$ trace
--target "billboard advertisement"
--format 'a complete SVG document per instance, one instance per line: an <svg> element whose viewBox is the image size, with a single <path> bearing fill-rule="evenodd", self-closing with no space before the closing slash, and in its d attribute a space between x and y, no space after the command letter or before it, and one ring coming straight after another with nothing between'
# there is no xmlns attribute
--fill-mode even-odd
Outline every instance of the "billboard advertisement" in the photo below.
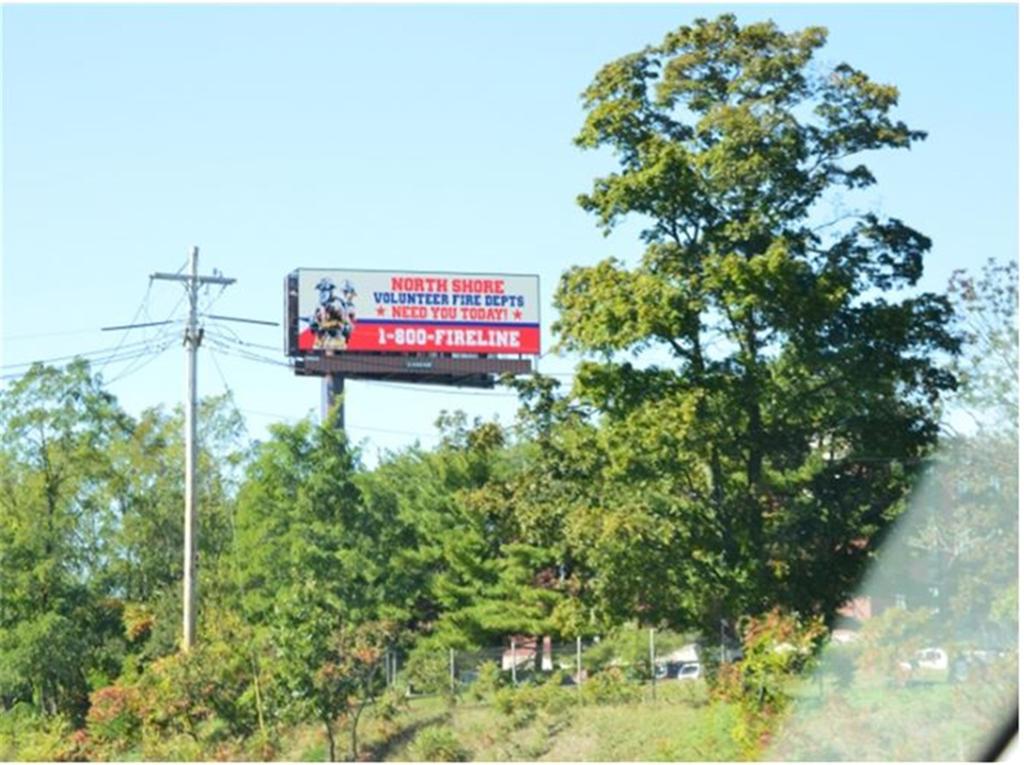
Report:
<svg viewBox="0 0 1024 765"><path fill-rule="evenodd" d="M323 352L433 352L447 354L536 355L540 353L539 277L527 275L324 269L299 269L288 279L292 292L289 313L289 352L302 355Z"/></svg>

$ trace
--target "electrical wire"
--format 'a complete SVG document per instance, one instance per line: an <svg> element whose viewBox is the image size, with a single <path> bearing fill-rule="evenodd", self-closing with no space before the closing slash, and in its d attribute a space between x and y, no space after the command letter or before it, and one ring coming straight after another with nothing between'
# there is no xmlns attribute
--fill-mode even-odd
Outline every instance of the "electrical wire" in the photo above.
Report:
<svg viewBox="0 0 1024 765"><path fill-rule="evenodd" d="M274 346L246 341L242 340L238 334L231 328L219 323L207 325L207 331L220 339L246 347L250 347L278 352L282 350L280 346ZM224 331L230 333L230 337L223 334ZM217 330L217 332L212 332L212 330Z"/></svg>
<svg viewBox="0 0 1024 765"><path fill-rule="evenodd" d="M442 387L420 384L370 380L359 380L373 385L422 392L461 396L478 396L494 398L517 399L519 394L496 391L476 391L450 390L446 387Z"/></svg>
<svg viewBox="0 0 1024 765"><path fill-rule="evenodd" d="M111 353L107 356L94 359L84 359L92 363L100 363L105 364L110 363L131 362L143 358L148 358L154 351L161 352L164 348L155 348L153 342L136 347L124 348L116 354ZM5 380L16 379L22 377L30 370L26 368L0 375L0 379ZM56 359L47 361L33 362L47 364L63 359ZM80 357L72 356L67 358L72 360Z"/></svg>
<svg viewBox="0 0 1024 765"><path fill-rule="evenodd" d="M98 327L93 329L73 330L54 332L34 333L15 335L11 335L3 336L2 340L6 341L41 338L46 337L69 336L96 333L103 331Z"/></svg>
<svg viewBox="0 0 1024 765"><path fill-rule="evenodd" d="M431 434L419 432L387 429L361 425L355 423L345 422L346 429L351 428L357 430L373 432L392 435L412 436L420 438L437 439L439 434Z"/></svg>
<svg viewBox="0 0 1024 765"><path fill-rule="evenodd" d="M178 337L172 337L163 344L154 350L149 354L140 354L139 359L144 359L141 363L133 365L131 364L109 380L105 381L108 385L119 381L139 371L161 355L177 341Z"/></svg>
<svg viewBox="0 0 1024 765"><path fill-rule="evenodd" d="M237 357L274 366L292 368L292 364L282 361L268 358L258 354L240 349L233 348L215 335L209 338L212 346L217 348L226 355Z"/></svg>
<svg viewBox="0 0 1024 765"><path fill-rule="evenodd" d="M152 287L152 279L150 279L141 301L132 318L127 324L135 324L148 302ZM125 329L121 334L120 339L115 349L115 352L120 349L128 335L129 330ZM106 366L110 362L106 362L96 371L101 374Z"/></svg>
<svg viewBox="0 0 1024 765"><path fill-rule="evenodd" d="M35 364L50 364L55 362L72 360L80 357L89 360L93 363L102 363L104 358L91 358L107 355L113 357L125 352L133 352L150 345L152 339L138 341L130 344L79 352L72 354L44 359L39 359L23 362L0 365L0 369L14 369L30 367Z"/></svg>

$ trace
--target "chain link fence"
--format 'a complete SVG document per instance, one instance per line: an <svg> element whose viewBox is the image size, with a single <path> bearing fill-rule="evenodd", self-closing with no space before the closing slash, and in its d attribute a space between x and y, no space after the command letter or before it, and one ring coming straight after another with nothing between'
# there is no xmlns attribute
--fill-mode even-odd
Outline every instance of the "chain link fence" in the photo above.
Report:
<svg viewBox="0 0 1024 765"><path fill-rule="evenodd" d="M707 660L717 661L720 655L731 659L739 657L733 647L715 646L703 651L692 636L654 629L622 633L605 638L598 636L582 637L568 641L555 641L546 637L521 637L507 639L503 645L478 648L472 650L454 649L415 650L411 653L392 651L384 659L388 686L402 688L408 696L446 695L479 699L498 688L553 683L582 690L592 680L613 678L617 681L648 688L650 697L656 697L659 685L694 682L703 679Z"/></svg>

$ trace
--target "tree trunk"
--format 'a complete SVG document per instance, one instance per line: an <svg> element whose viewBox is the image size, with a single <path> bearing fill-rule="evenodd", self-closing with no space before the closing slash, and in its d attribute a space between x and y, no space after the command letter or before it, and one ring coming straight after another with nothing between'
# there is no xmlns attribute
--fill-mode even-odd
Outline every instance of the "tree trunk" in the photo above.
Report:
<svg viewBox="0 0 1024 765"><path fill-rule="evenodd" d="M326 762L336 762L336 745L332 722L327 718L322 718L325 728L328 745Z"/></svg>
<svg viewBox="0 0 1024 765"><path fill-rule="evenodd" d="M355 714L351 723L350 742L350 760L354 762L358 760L358 725L365 703L361 703Z"/></svg>

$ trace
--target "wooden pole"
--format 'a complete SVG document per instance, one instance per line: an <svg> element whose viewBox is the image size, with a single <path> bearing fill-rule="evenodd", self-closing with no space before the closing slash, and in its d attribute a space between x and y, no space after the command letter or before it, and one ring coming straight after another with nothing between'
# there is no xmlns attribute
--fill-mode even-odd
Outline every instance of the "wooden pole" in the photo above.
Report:
<svg viewBox="0 0 1024 765"><path fill-rule="evenodd" d="M518 685L517 684L516 651L516 643L514 639L511 642L512 671L512 681L514 686Z"/></svg>
<svg viewBox="0 0 1024 765"><path fill-rule="evenodd" d="M650 663L651 681L652 699L656 699L656 679L655 656L655 629L651 628L649 631L649 647Z"/></svg>
<svg viewBox="0 0 1024 765"><path fill-rule="evenodd" d="M581 637L577 635L576 642L576 681L578 698L581 698L582 686L583 677L582 677L581 646Z"/></svg>

